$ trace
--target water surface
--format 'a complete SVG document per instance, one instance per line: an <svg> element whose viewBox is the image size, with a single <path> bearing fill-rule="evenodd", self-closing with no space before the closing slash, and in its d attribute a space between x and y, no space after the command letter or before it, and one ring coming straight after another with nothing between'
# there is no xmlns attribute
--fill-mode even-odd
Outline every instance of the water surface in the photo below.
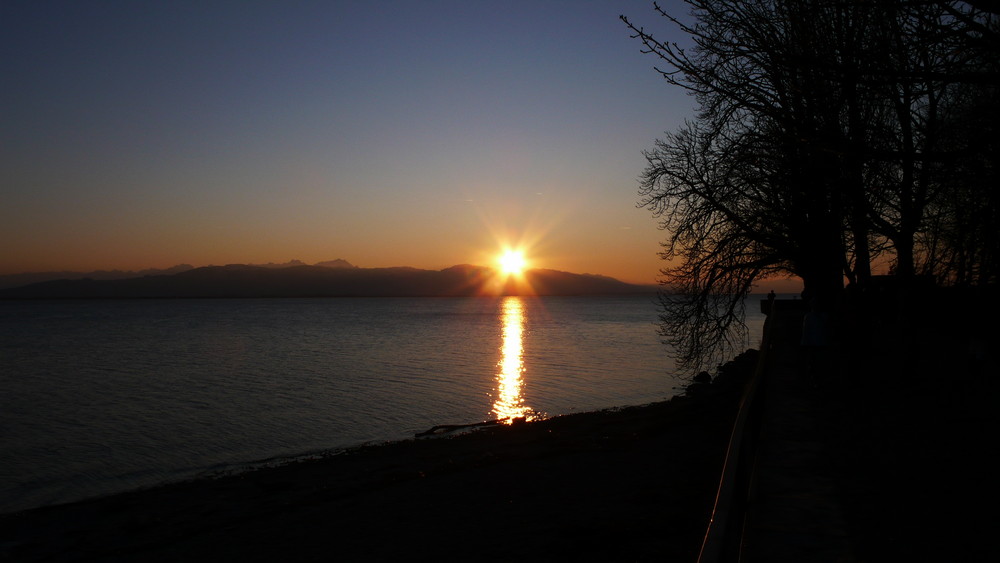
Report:
<svg viewBox="0 0 1000 563"><path fill-rule="evenodd" d="M657 309L651 296L628 297L186 300L0 302L0 449L0 512L99 495L191 476L274 457L293 456L366 442L410 437L437 424L460 424L497 418L547 416L662 400L674 395L680 384L656 329Z"/></svg>

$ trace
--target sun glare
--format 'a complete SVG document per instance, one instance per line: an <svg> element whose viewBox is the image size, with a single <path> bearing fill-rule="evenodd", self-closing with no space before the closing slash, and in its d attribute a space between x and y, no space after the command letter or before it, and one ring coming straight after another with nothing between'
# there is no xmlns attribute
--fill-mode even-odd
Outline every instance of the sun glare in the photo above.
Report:
<svg viewBox="0 0 1000 563"><path fill-rule="evenodd" d="M499 263L503 273L509 275L520 275L523 271L526 265L526 261L522 252L514 250L506 250L499 258Z"/></svg>

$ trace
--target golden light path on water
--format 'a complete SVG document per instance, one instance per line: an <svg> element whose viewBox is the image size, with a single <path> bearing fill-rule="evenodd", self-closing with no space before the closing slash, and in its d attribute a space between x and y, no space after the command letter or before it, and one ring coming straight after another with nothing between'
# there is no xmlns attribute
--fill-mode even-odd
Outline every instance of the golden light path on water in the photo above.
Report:
<svg viewBox="0 0 1000 563"><path fill-rule="evenodd" d="M523 377L525 372L523 346L524 328L526 317L525 307L521 297L507 295L501 302L502 341L501 358L498 363L497 384L497 397L493 405L493 414L500 420L506 419L510 422L517 418L532 418L533 411L524 404L522 395Z"/></svg>

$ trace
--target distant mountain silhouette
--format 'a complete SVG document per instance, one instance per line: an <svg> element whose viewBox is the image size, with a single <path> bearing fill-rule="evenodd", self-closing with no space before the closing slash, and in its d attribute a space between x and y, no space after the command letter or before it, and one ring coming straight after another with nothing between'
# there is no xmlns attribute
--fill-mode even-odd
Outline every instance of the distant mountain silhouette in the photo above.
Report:
<svg viewBox="0 0 1000 563"><path fill-rule="evenodd" d="M257 266L269 268L286 268L298 266L306 266L306 263L296 259L293 259L285 263L271 263L271 262L264 264L250 264L250 266ZM345 260L339 258L334 260L318 262L314 265L329 268L355 268L357 267Z"/></svg>
<svg viewBox="0 0 1000 563"><path fill-rule="evenodd" d="M268 268L284 268L296 266L300 266L307 265L306 263L296 259L293 259L288 262L284 263L275 263L271 262L264 264L250 264L253 266L258 266Z"/></svg>
<svg viewBox="0 0 1000 563"><path fill-rule="evenodd" d="M195 269L191 264L181 264L170 268L162 269L148 269L136 271L110 270L101 270L89 272L64 271L50 272L36 272L0 275L0 289L16 287L48 281L84 279L103 280L124 279L147 276L168 275ZM349 262L340 258L333 260L319 262L314 265L330 268L357 268ZM299 260L294 259L284 263L271 263L254 265L269 268L284 268L307 265Z"/></svg>
<svg viewBox="0 0 1000 563"><path fill-rule="evenodd" d="M387 297L506 295L579 295L652 293L655 287L628 284L609 277L541 269L527 271L522 277L506 277L489 268L469 265L460 265L437 271L404 267L390 268L360 268L349 265L336 267L303 265L278 268L271 266L235 265L200 267L169 275L156 275L123 279L68 279L48 281L0 290L0 298L12 299L83 298L216 298L243 297Z"/></svg>
<svg viewBox="0 0 1000 563"><path fill-rule="evenodd" d="M356 268L358 267L345 260L339 258L334 260L328 261L319 262L314 265L324 267L331 268Z"/></svg>
<svg viewBox="0 0 1000 563"><path fill-rule="evenodd" d="M53 272L35 272L0 275L0 289L23 286L45 281L71 279L82 279L86 278L98 280L124 279L145 276L174 274L193 269L191 264L181 264L165 269L148 269L136 271L110 270L100 270L89 272L61 271Z"/></svg>

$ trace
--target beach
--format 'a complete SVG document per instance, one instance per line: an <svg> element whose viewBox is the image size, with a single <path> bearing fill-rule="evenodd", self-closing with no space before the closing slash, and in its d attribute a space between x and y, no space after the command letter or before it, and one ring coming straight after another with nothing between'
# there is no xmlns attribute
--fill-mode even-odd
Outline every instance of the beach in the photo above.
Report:
<svg viewBox="0 0 1000 563"><path fill-rule="evenodd" d="M335 455L232 475L186 482L60 506L48 507L4 516L0 521L2 554L10 561L355 560L545 561L550 560L652 561L695 560L711 512L726 449L742 390L740 376L708 385L696 385L684 396L649 405L556 417L541 421L489 427L455 436L433 437L359 447ZM744 376L752 372L756 354L750 352L738 363Z"/></svg>

